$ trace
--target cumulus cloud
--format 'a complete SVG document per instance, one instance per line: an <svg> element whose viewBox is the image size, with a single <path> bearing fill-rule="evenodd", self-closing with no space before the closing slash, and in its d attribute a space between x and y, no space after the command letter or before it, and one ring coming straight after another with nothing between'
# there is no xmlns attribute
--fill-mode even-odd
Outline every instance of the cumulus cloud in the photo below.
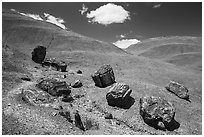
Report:
<svg viewBox="0 0 204 137"><path fill-rule="evenodd" d="M161 3L153 5L153 8L157 8L161 7L162 4Z"/></svg>
<svg viewBox="0 0 204 137"><path fill-rule="evenodd" d="M88 7L84 6L86 5L84 4L83 3L82 8L83 9L79 10L82 16L86 11L87 13Z"/></svg>
<svg viewBox="0 0 204 137"><path fill-rule="evenodd" d="M114 45L122 49L124 49L128 47L133 44L135 44L141 41L137 40L138 39L121 39L123 40L119 40L113 43Z"/></svg>
<svg viewBox="0 0 204 137"><path fill-rule="evenodd" d="M107 4L100 7L95 10L89 11L91 12L87 13L87 16L85 17L89 18L89 21L88 22L94 23L98 23L104 25L108 25L114 23L122 23L126 20L130 20L130 16L128 11L127 11L121 6L120 6L110 3Z"/></svg>
<svg viewBox="0 0 204 137"><path fill-rule="evenodd" d="M67 29L65 25L62 23L66 23L65 22L62 18L58 18L51 15L47 13L44 13L45 19L46 21L56 25L64 29Z"/></svg>

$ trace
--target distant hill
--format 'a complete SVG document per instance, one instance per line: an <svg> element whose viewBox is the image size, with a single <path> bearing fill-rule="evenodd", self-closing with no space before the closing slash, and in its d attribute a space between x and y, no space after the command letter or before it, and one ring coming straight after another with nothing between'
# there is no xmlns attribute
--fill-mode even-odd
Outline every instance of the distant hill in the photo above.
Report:
<svg viewBox="0 0 204 137"><path fill-rule="evenodd" d="M81 35L71 31L62 29L59 27L53 24L43 21L36 20L19 14L17 12L3 9L2 14L2 20L3 44L7 43L5 44L19 48L26 53L27 53L28 50L30 53L32 49L39 44L47 47L51 41L51 45L49 47L48 52L49 50L60 51L60 50L67 51L78 51L76 50L83 51L105 52L125 53L123 50L113 45L114 44L107 43L87 37Z"/></svg>
<svg viewBox="0 0 204 137"><path fill-rule="evenodd" d="M172 36L170 37L162 37L152 38L142 41L127 48L126 51L130 52L133 54L140 56L147 57L153 59L157 59L166 61L166 62L174 64L180 66L190 66L199 69L201 69L202 63L202 38L200 37L180 36Z"/></svg>

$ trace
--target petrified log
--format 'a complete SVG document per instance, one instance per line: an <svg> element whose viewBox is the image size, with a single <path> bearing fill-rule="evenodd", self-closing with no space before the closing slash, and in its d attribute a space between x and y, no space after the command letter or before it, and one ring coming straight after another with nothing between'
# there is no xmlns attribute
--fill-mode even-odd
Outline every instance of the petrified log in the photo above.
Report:
<svg viewBox="0 0 204 137"><path fill-rule="evenodd" d="M45 79L41 80L38 84L35 85L39 88L49 93L50 95L55 96L62 96L63 94L65 95L69 95L71 93L71 89L68 84L64 81L60 81L56 79Z"/></svg>
<svg viewBox="0 0 204 137"><path fill-rule="evenodd" d="M109 65L103 65L101 68L92 75L92 79L94 80L96 86L103 88L104 88L113 84L114 82L115 84L115 78L113 70L111 66Z"/></svg>
<svg viewBox="0 0 204 137"><path fill-rule="evenodd" d="M110 89L106 95L106 100L107 98L108 105L113 106L121 107L122 108L128 105L130 100L130 95L132 91L127 84L121 83L115 83L111 89Z"/></svg>
<svg viewBox="0 0 204 137"><path fill-rule="evenodd" d="M174 81L170 81L170 82L165 88L169 91L173 93L180 98L187 100L189 100L188 90L185 86L178 83Z"/></svg>
<svg viewBox="0 0 204 137"><path fill-rule="evenodd" d="M38 46L35 48L34 49L32 52L32 60L36 63L42 63L45 58L46 54L46 47L40 46Z"/></svg>
<svg viewBox="0 0 204 137"><path fill-rule="evenodd" d="M173 127L172 122L173 124L175 113L175 109L171 103L164 99L160 97L148 96L140 98L140 114L143 118L145 123L146 123L151 126L157 129L169 129Z"/></svg>

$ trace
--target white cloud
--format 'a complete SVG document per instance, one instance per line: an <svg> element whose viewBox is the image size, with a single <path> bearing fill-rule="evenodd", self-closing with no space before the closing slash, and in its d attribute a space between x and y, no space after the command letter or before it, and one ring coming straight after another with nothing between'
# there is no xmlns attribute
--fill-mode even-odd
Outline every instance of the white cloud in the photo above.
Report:
<svg viewBox="0 0 204 137"><path fill-rule="evenodd" d="M66 23L65 22L63 19L55 17L47 13L44 13L45 19L46 21L56 25L64 29L67 29L65 25L62 23Z"/></svg>
<svg viewBox="0 0 204 137"><path fill-rule="evenodd" d="M11 11L13 11L17 12L22 15L25 16L32 18L36 20L40 20L43 21L43 19L39 16L41 15L27 13L19 12L14 9L11 9Z"/></svg>
<svg viewBox="0 0 204 137"><path fill-rule="evenodd" d="M24 16L26 16L32 18L36 20L45 21L56 25L62 28L63 29L67 29L65 25L62 23L66 23L65 22L63 19L55 17L47 13L44 13L44 16L39 16L41 15L27 13L19 12L14 9L10 9L11 11L15 11Z"/></svg>
<svg viewBox="0 0 204 137"><path fill-rule="evenodd" d="M113 43L114 45L122 49L124 49L128 47L133 44L135 44L141 41L137 40L138 39L121 39L123 40L119 40Z"/></svg>
<svg viewBox="0 0 204 137"><path fill-rule="evenodd" d="M161 3L153 5L153 8L157 8L161 7L162 4Z"/></svg>
<svg viewBox="0 0 204 137"><path fill-rule="evenodd" d="M22 13L19 14L30 17L36 20L40 20L42 21L44 20L40 17L41 16L36 14L32 14L26 13L28 14Z"/></svg>
<svg viewBox="0 0 204 137"><path fill-rule="evenodd" d="M14 9L9 9L12 11L16 12L16 10Z"/></svg>
<svg viewBox="0 0 204 137"><path fill-rule="evenodd" d="M121 33L120 38L125 38L125 35L122 34Z"/></svg>
<svg viewBox="0 0 204 137"><path fill-rule="evenodd" d="M123 23L124 21L129 19L130 20L129 12L125 10L122 6L120 6L110 3L107 4L100 7L95 10L91 11L88 13L87 14L87 18L91 19L88 21L94 23L96 22L100 24L107 25L114 23Z"/></svg>
<svg viewBox="0 0 204 137"><path fill-rule="evenodd" d="M82 16L86 11L87 13L88 7L84 6L86 5L84 4L83 3L82 8L83 9L79 10Z"/></svg>

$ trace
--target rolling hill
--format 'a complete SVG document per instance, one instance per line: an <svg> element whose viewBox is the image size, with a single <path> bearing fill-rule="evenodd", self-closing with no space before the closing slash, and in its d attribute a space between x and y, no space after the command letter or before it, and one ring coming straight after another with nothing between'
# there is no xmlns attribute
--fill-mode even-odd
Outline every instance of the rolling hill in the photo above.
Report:
<svg viewBox="0 0 204 137"><path fill-rule="evenodd" d="M2 15L2 33L3 37L2 52L2 130L2 134L28 134L43 135L52 134L63 135L84 134L89 135L98 134L103 135L107 134L117 135L121 134L130 135L157 134L161 135L166 134L171 135L202 134L202 78L201 71L194 71L196 66L202 65L201 58L202 54L201 49L201 38L191 37L179 37L157 38L149 39L135 45L130 46L126 51L118 48L112 44L93 39L68 30L64 30L50 23L39 21L29 18L8 10L3 10ZM73 124L67 121L65 118L58 114L58 110L51 108L33 106L21 99L21 93L23 89L35 88L35 84L43 77L56 78L71 83L78 79L84 84L81 88L72 88L71 91L72 96L77 97L71 102L60 102L62 107L67 111L78 110L83 120L87 126L88 130L84 131L80 130ZM160 96L173 103L176 109L175 120L180 124L179 128L172 131L168 131L158 130L145 124L140 115L138 106L140 97L147 95ZM95 86L91 76L102 64L109 64L112 66L117 82L123 82L128 84L132 90L131 97L134 98L134 104L128 109L124 109L108 106L105 95L111 87L101 88ZM31 51L38 45L42 45L48 48L46 56L58 58L68 63L67 72L60 72L47 68L35 63L31 59ZM170 80L174 80L185 85L189 90L190 102L181 99L167 91L164 87ZM19 78L23 75L31 75L31 81L25 81ZM106 112L113 113L113 119L103 119ZM81 70L83 74L76 74L77 70ZM184 67L189 65L189 68Z"/></svg>
<svg viewBox="0 0 204 137"><path fill-rule="evenodd" d="M197 70L201 70L202 68L202 63L201 65L202 59L202 38L200 37L180 36L173 36L169 37L164 37L152 38L139 42L138 44L132 45L125 50L139 56L149 57L148 58L161 60L180 66L192 68Z"/></svg>

